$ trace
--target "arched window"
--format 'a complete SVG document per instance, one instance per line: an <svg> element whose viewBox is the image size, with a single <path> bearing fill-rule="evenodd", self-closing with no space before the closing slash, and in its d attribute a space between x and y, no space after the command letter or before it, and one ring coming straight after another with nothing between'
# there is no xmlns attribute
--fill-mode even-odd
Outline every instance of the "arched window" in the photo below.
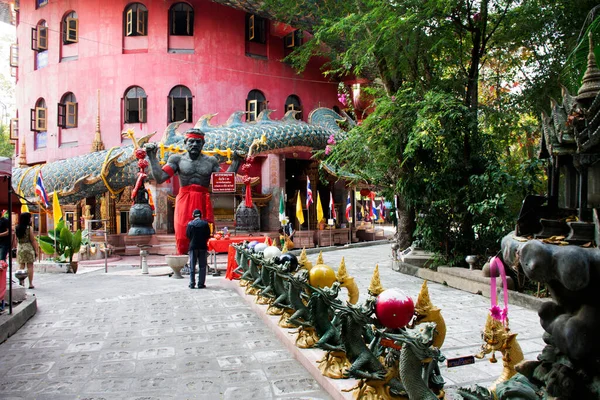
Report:
<svg viewBox="0 0 600 400"><path fill-rule="evenodd" d="M69 92L69 93L64 94L61 100L58 104L57 121L57 125L62 128L73 128L77 127L78 117L78 105L76 97L73 93Z"/></svg>
<svg viewBox="0 0 600 400"><path fill-rule="evenodd" d="M267 103L266 99L264 95L261 91L257 90L251 90L248 95L246 102L246 112L247 110L246 122L255 121L260 112L267 108Z"/></svg>
<svg viewBox="0 0 600 400"><path fill-rule="evenodd" d="M66 45L78 42L78 17L76 12L72 11L64 15L62 22L62 44Z"/></svg>
<svg viewBox="0 0 600 400"><path fill-rule="evenodd" d="M186 122L193 122L192 108L192 95L190 89L182 85L173 87L169 94L169 102L170 106L169 115L169 122L183 121Z"/></svg>
<svg viewBox="0 0 600 400"><path fill-rule="evenodd" d="M295 114L295 118L299 120L302 120L302 108L300 100L298 96L294 95L289 95L286 100L285 105L285 112L287 112L291 110L298 111L300 111L299 112Z"/></svg>
<svg viewBox="0 0 600 400"><path fill-rule="evenodd" d="M125 8L124 19L124 36L146 36L147 32L148 12L146 7L140 3L132 3Z"/></svg>
<svg viewBox="0 0 600 400"><path fill-rule="evenodd" d="M45 20L41 20L36 26L32 28L31 41L31 46L32 50L36 51L35 64L35 69L40 69L46 66L48 62L48 31L47 24Z"/></svg>
<svg viewBox="0 0 600 400"><path fill-rule="evenodd" d="M176 3L169 9L170 27L170 34L180 36L193 36L194 16L194 10L188 3Z"/></svg>
<svg viewBox="0 0 600 400"><path fill-rule="evenodd" d="M125 123L146 123L147 97L145 91L140 87L134 86L127 90L124 100L124 111L125 109L124 119Z"/></svg>
<svg viewBox="0 0 600 400"><path fill-rule="evenodd" d="M34 148L36 149L43 148L47 147L47 109L45 101L43 98L37 100L34 109L31 109L31 115L30 130L34 132Z"/></svg>

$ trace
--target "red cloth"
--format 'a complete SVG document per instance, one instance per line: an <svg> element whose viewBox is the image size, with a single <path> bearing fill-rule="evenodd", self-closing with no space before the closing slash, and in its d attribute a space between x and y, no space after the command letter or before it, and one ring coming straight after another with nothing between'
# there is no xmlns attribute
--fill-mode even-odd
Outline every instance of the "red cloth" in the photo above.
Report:
<svg viewBox="0 0 600 400"><path fill-rule="evenodd" d="M8 267L4 267L4 268L0 266L0 303L5 297L6 293L6 289L7 279L7 277L6 279Z"/></svg>
<svg viewBox="0 0 600 400"><path fill-rule="evenodd" d="M229 239L217 239L213 238L209 239L208 244L208 251L213 251L217 253L227 253L231 244L243 242L244 240L251 241L255 240L262 243L267 239L267 237L261 236L234 236Z"/></svg>
<svg viewBox="0 0 600 400"><path fill-rule="evenodd" d="M193 210L198 209L202 212L202 218L210 223L214 223L214 218L212 204L208 188L194 184L181 187L179 192L176 198L174 216L174 222L177 253L180 255L188 254L189 239L186 236L186 232L187 224L193 219L192 214Z"/></svg>
<svg viewBox="0 0 600 400"><path fill-rule="evenodd" d="M229 280L239 279L242 276L239 274L234 272L234 271L238 266L238 265L235 259L236 251L236 249L232 246L230 246L228 250L227 269L225 278Z"/></svg>

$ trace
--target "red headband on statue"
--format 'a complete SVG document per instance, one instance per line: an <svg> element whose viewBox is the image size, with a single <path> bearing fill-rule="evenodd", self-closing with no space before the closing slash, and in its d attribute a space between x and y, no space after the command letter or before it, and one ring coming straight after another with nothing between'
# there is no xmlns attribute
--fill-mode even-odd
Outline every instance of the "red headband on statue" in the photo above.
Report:
<svg viewBox="0 0 600 400"><path fill-rule="evenodd" d="M189 132L191 133L186 133L185 136L186 138L199 139L205 139L205 137L204 133L195 133Z"/></svg>

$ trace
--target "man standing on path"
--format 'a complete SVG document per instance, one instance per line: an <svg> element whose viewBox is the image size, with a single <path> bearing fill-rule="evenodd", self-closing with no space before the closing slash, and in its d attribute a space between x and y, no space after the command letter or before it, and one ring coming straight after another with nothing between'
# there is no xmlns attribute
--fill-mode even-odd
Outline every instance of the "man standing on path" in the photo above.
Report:
<svg viewBox="0 0 600 400"><path fill-rule="evenodd" d="M210 236L210 228L207 221L201 219L202 215L200 210L196 209L192 213L193 220L188 223L186 230L186 236L189 240L189 255L190 259L189 263L190 267L190 289L195 289L195 268L197 262L199 271L197 288L200 289L207 287L205 285L207 262L207 243Z"/></svg>

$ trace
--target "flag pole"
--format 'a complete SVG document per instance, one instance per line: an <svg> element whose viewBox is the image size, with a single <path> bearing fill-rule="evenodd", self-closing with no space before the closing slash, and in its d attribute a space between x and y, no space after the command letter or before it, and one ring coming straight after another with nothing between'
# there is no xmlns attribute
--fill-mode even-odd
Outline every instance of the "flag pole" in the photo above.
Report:
<svg viewBox="0 0 600 400"><path fill-rule="evenodd" d="M38 236L37 238L38 242L41 235L41 218L42 210L40 202L38 198ZM41 251L38 250L38 255L37 253L38 261L39 262L41 262Z"/></svg>

